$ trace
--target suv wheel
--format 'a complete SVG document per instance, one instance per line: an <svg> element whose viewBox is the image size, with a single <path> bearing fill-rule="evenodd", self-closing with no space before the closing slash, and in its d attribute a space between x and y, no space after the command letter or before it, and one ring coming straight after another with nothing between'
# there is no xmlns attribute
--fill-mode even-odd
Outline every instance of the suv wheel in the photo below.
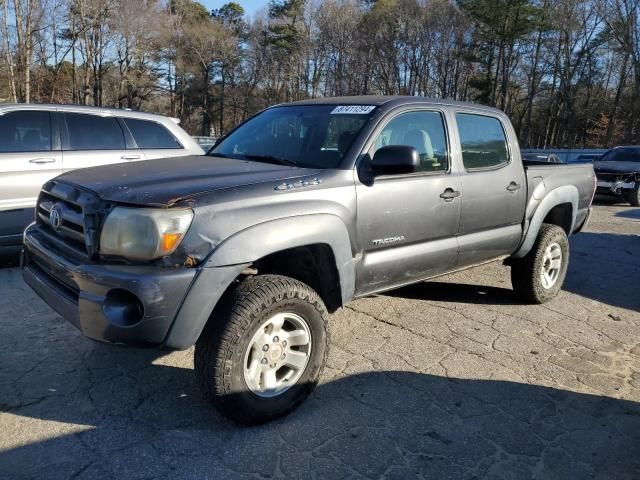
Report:
<svg viewBox="0 0 640 480"><path fill-rule="evenodd" d="M245 424L257 424L266 422L287 414L296 408L306 399L316 386L323 368L328 350L327 314L325 306L316 292L302 282L283 276L265 275L247 278L228 294L221 307L215 311L196 344L195 353L195 370L198 382L205 396L219 412L235 421Z"/></svg>
<svg viewBox="0 0 640 480"><path fill-rule="evenodd" d="M555 297L560 290L565 280L569 258L569 246L566 232L559 226L548 224L543 224L533 247L525 258L511 260L511 278L513 287L517 294L527 302L540 304L548 301Z"/></svg>
<svg viewBox="0 0 640 480"><path fill-rule="evenodd" d="M629 190L627 193L627 199L632 206L640 207L640 181L637 181L635 186L633 190Z"/></svg>

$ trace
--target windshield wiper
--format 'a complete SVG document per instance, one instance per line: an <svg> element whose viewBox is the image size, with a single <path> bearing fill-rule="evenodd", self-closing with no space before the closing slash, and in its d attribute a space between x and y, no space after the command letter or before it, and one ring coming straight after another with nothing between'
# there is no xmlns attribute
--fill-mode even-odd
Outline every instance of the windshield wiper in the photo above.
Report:
<svg viewBox="0 0 640 480"><path fill-rule="evenodd" d="M247 154L243 154L243 157L249 160L253 160L257 161L262 162L298 167L298 164L294 161L283 158L278 157L271 155Z"/></svg>

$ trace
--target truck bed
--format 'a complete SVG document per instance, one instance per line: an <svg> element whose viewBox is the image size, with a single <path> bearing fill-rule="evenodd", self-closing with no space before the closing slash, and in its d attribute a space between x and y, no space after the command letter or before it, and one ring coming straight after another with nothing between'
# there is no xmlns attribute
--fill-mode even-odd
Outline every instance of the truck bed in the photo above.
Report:
<svg viewBox="0 0 640 480"><path fill-rule="evenodd" d="M567 186L576 186L579 196L576 215L576 227L581 225L587 213L595 191L595 174L592 163L564 164L530 161L523 161L527 179L527 211L524 219L529 220L539 203L546 193L557 188Z"/></svg>

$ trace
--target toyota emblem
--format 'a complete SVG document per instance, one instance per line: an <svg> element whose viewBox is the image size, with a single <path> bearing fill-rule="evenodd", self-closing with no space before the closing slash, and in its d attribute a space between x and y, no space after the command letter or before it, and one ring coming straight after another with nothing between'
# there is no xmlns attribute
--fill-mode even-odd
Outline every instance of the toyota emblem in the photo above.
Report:
<svg viewBox="0 0 640 480"><path fill-rule="evenodd" d="M51 210L49 218L51 226L56 230L60 229L61 221L61 217L60 212L58 208L55 207L51 209Z"/></svg>

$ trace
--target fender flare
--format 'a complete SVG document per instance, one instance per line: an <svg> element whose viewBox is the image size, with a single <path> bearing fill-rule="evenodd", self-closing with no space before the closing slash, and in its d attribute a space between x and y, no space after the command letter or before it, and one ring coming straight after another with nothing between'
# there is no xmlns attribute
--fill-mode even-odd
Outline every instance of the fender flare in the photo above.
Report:
<svg viewBox="0 0 640 480"><path fill-rule="evenodd" d="M235 234L223 241L211 254L204 264L198 268L198 273L189 290L164 342L166 347L174 349L185 349L195 344L220 299L231 284L248 266L266 255L291 248L312 244L327 244L333 252L339 277L343 304L351 300L355 290L355 261L352 254L350 239L346 226L337 216L328 214L312 214L284 218L270 221L250 227Z"/></svg>
<svg viewBox="0 0 640 480"><path fill-rule="evenodd" d="M327 244L331 249L334 256L339 277L341 293L343 304L351 300L355 291L355 263L349 234L345 224L339 217L331 214L309 214L272 220L252 226L233 235L222 242L212 253L206 263L205 267L218 267L241 264L249 264L270 254L297 247L313 244Z"/></svg>
<svg viewBox="0 0 640 480"><path fill-rule="evenodd" d="M526 232L518 250L511 256L514 258L521 258L527 255L533 246L543 222L550 211L555 207L559 205L568 203L572 205L572 215L571 226L569 234L574 230L578 211L579 197L578 189L572 185L566 185L557 188L547 193L536 209L530 221Z"/></svg>

